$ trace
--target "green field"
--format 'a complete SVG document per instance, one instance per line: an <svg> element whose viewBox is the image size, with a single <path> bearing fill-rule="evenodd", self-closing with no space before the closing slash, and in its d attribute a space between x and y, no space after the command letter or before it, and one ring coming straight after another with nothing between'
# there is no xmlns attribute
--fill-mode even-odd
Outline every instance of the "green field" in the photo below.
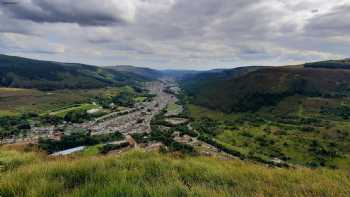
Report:
<svg viewBox="0 0 350 197"><path fill-rule="evenodd" d="M152 196L257 196L345 196L350 193L350 178L344 171L323 169L313 170L305 168L287 169L270 168L265 166L237 160L224 160L214 157L175 157L151 152L133 151L119 155L99 156L81 156L77 155L65 158L50 159L44 156L29 152L25 153L0 149L0 163L2 171L0 171L0 196L38 196L42 197L47 196Z"/></svg>
<svg viewBox="0 0 350 197"><path fill-rule="evenodd" d="M63 90L46 92L37 90L29 89L0 88L0 116L19 115L25 113L31 112L35 112L39 114L47 114L52 112L56 114L64 114L69 108L79 106L79 108L90 109L94 107L85 103L91 103L92 99L96 97L100 97L109 98L118 95L122 91L126 90L130 91L130 87L126 87L124 88L107 88L87 90Z"/></svg>
<svg viewBox="0 0 350 197"><path fill-rule="evenodd" d="M55 111L50 112L50 115L58 116L59 117L63 117L69 112L73 111L82 110L86 111L88 110L97 108L98 106L92 104L86 103L82 104L80 104L75 106L66 108L61 110Z"/></svg>
<svg viewBox="0 0 350 197"><path fill-rule="evenodd" d="M169 105L168 103L166 110L171 113L176 113L174 114L179 113L180 113L182 109L183 108L179 105L175 103L170 103Z"/></svg>
<svg viewBox="0 0 350 197"><path fill-rule="evenodd" d="M211 110L197 105L190 104L189 106L188 104L188 108L190 112L192 117L196 119L199 119L207 117L212 119L215 120L228 120L235 119L239 116L238 115L232 114L228 114L218 111Z"/></svg>
<svg viewBox="0 0 350 197"><path fill-rule="evenodd" d="M148 97L144 97L140 96L142 97L137 97L134 99L136 103L137 102L144 102L147 98Z"/></svg>

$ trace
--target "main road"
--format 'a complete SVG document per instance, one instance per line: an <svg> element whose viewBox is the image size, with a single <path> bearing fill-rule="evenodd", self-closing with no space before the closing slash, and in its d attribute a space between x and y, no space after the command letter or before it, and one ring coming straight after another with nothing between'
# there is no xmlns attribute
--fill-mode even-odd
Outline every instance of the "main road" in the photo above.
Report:
<svg viewBox="0 0 350 197"><path fill-rule="evenodd" d="M152 94L156 95L151 102L145 102L136 104L135 108L127 110L125 115L113 115L107 116L103 120L99 120L94 122L90 124L86 124L84 128L89 129L92 133L92 135L96 135L117 132L124 134L141 133L147 133L151 132L151 128L150 124L153 117L157 114L169 104L177 101L177 99L174 95L170 94L165 91L166 87L169 85L167 80L160 81L148 82L145 86L149 91Z"/></svg>

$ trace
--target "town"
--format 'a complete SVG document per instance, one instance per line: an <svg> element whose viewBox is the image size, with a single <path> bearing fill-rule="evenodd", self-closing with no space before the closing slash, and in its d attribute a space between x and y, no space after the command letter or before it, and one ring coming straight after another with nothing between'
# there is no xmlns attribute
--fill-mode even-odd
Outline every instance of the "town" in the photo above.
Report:
<svg viewBox="0 0 350 197"><path fill-rule="evenodd" d="M178 100L176 96L181 91L174 80L170 78L165 78L160 80L144 83L144 88L152 95L156 95L150 100L136 103L133 107L129 107L122 110L110 113L82 123L75 123L65 122L60 124L37 127L32 127L29 133L23 137L13 136L0 140L1 144L38 144L40 139L44 139L58 141L64 136L68 136L72 134L72 131L82 131L87 132L92 136L96 136L112 134L117 132L123 135L124 139L117 141L109 142L106 144L118 144L127 143L132 147L137 146L137 142L132 137L133 134L148 134L152 132L151 124L152 118L171 105L177 105L176 109L171 110L166 113L167 118L166 120L175 125L184 123L184 120L175 117L182 112L183 107L176 104ZM64 155L69 154L83 150L84 146L68 148L67 150L61 150L56 153L52 153L53 156ZM162 143L154 141L143 146L147 149L152 149L161 147ZM194 140L186 140L189 142ZM180 136L175 134L178 138Z"/></svg>

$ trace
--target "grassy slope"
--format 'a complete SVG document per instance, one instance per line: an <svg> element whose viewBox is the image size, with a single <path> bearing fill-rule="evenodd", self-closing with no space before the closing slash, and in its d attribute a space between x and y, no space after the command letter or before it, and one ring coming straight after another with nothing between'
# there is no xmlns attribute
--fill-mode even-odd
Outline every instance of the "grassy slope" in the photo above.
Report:
<svg viewBox="0 0 350 197"><path fill-rule="evenodd" d="M222 112L210 110L199 106L189 105L189 110L192 116L197 122L203 118L207 117L217 121L218 125L217 133L214 138L222 142L230 145L247 153L261 155L271 159L276 157L288 161L289 163L301 165L314 165L314 164L345 169L350 168L350 132L349 134L350 125L349 121L330 115L321 115L319 112L320 98L307 99L298 97L289 97L273 108L266 108L254 113L242 113L226 114ZM293 117L292 121L285 121L279 117ZM323 104L329 105L329 101L325 100ZM312 120L316 122L306 122L303 120ZM331 152L336 153L336 156L331 156ZM305 128L312 128L312 130L305 130ZM336 104L340 101L334 101Z"/></svg>
<svg viewBox="0 0 350 197"><path fill-rule="evenodd" d="M15 153L14 161L8 156L14 153L9 154L1 150L0 163L7 166L12 164L12 168L0 173L0 196L134 196L346 196L350 191L350 177L345 172L336 170L314 170L302 168L294 169L276 169L237 160L221 160L217 158L197 157L176 158L168 155L163 155L156 153L147 153L136 151L123 154L119 156L76 157L51 160L44 157L36 157L31 153Z"/></svg>

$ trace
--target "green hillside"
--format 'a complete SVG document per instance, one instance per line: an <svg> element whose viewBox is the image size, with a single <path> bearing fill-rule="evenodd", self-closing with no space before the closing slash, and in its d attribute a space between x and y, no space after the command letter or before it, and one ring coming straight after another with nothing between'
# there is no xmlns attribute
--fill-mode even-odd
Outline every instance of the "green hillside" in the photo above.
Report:
<svg viewBox="0 0 350 197"><path fill-rule="evenodd" d="M226 112L236 112L255 111L264 106L268 106L276 104L284 98L295 95L316 96L331 98L338 97L346 97L350 95L350 70L346 69L334 69L314 67L306 66L308 67L287 67L265 68L259 68L258 70L245 72L240 75L235 73L242 73L240 70L236 69L231 70L232 73L230 77L222 78L220 72L215 78L215 75L208 78L204 78L200 75L195 76L192 80L183 80L182 85L185 90L192 98L192 102L213 109L217 109Z"/></svg>
<svg viewBox="0 0 350 197"><path fill-rule="evenodd" d="M188 94L196 97L200 90L202 89L211 88L215 89L216 86L220 86L221 84L225 84L227 80L233 79L238 77L243 76L251 72L264 68L265 67L257 67L251 66L253 67L241 67L233 69L225 69L221 70L219 69L215 70L205 71L197 73L184 74L180 80L182 87L186 92Z"/></svg>
<svg viewBox="0 0 350 197"><path fill-rule="evenodd" d="M148 78L131 73L125 73L99 67L81 64L63 63L28 59L19 57L0 55L0 86L6 87L27 88L32 88L45 90L68 89L84 89L97 88L115 85L120 85L132 83L138 81L147 79Z"/></svg>
<svg viewBox="0 0 350 197"><path fill-rule="evenodd" d="M304 168L288 169L271 168L264 166L237 160L230 160L213 157L178 157L149 152L134 151L120 155L96 156L74 156L66 158L50 159L43 155L29 152L25 153L5 150L0 150L0 196L10 197L15 196L41 196L134 196L290 196L347 196L350 191L350 179L343 170L313 170Z"/></svg>

